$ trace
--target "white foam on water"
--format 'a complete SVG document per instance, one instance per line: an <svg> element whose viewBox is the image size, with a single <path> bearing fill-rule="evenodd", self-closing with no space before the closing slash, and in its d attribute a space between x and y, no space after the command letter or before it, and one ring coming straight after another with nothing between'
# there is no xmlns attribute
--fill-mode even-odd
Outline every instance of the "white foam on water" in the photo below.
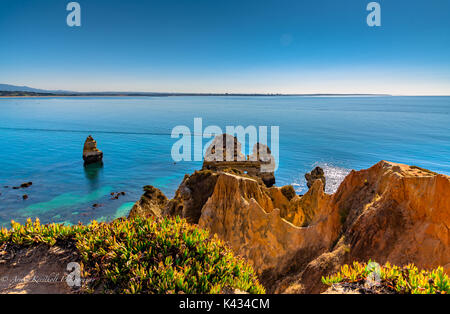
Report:
<svg viewBox="0 0 450 314"><path fill-rule="evenodd" d="M311 170L318 166L322 168L324 171L326 179L326 183L325 192L331 194L335 192L338 188L347 175L349 174L351 170L341 167L335 166L329 163L315 163L311 168ZM298 179L291 183L297 193L302 194L306 193L308 190L304 176L304 173L301 173Z"/></svg>
<svg viewBox="0 0 450 314"><path fill-rule="evenodd" d="M325 193L334 193L339 187L342 182L345 178L350 172L352 170L344 168L335 166L327 163L320 163L314 166L320 166L324 171L326 180L326 182Z"/></svg>

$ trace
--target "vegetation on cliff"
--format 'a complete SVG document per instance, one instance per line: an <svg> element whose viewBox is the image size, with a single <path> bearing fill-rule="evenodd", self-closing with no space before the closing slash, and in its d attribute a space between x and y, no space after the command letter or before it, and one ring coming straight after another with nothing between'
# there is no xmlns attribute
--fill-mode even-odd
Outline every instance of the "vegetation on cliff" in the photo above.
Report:
<svg viewBox="0 0 450 314"><path fill-rule="evenodd" d="M57 224L41 225L38 219L33 223L30 218L24 226L13 221L11 230L3 228L0 233L0 247L10 244L29 246L45 243L51 246L58 241L74 241L82 259L83 278L97 278L87 289L92 292L101 287L110 293L219 293L232 288L251 293L265 293L264 288L260 285L252 268L242 259L234 256L230 249L221 241L215 237L210 237L208 232L190 224L178 217L159 219L138 217L133 219L118 219L110 223L98 223L94 221L89 225L65 226Z"/></svg>
<svg viewBox="0 0 450 314"><path fill-rule="evenodd" d="M330 276L322 277L322 282L327 285L347 283L352 284L359 284L363 283L367 280L371 281L372 285L377 284L382 288L393 293L410 294L446 294L450 293L450 279L445 273L442 267L429 271L425 270L419 270L414 264L410 264L403 267L392 265L388 262L383 266L375 267L376 264L370 262L368 264L355 262L350 266L346 264L342 266L339 272Z"/></svg>

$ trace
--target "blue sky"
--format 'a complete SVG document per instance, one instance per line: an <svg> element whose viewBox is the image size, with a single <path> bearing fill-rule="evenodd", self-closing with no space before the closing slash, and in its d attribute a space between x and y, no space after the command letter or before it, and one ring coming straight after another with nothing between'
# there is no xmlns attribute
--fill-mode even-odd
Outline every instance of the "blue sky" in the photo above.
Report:
<svg viewBox="0 0 450 314"><path fill-rule="evenodd" d="M132 0L80 0L83 26L71 28L66 25L68 0L0 0L0 83L23 85L46 89L60 89L84 91L126 91L282 93L381 93L419 95L450 95L450 0L409 1L403 0L390 0L378 1L381 6L381 27L368 27L366 23L368 0L291 0L166 0L154 1Z"/></svg>

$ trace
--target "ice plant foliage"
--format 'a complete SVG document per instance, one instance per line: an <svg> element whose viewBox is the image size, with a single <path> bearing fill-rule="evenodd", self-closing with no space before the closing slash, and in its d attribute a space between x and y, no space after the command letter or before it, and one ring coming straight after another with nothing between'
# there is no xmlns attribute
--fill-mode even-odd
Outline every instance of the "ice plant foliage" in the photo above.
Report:
<svg viewBox="0 0 450 314"><path fill-rule="evenodd" d="M2 228L0 234L0 245L7 243L13 243L19 245L25 245L25 246L42 243L53 245L55 244L57 240L70 240L77 234L84 234L87 230L86 226L81 225L71 226L67 226L60 224L50 224L42 225L38 219L34 222L29 218L24 226L14 221L11 221L11 229Z"/></svg>
<svg viewBox="0 0 450 314"><path fill-rule="evenodd" d="M156 220L152 218L138 218L132 219L118 219L110 223L99 223L94 221L89 225L66 226L55 224L41 225L37 219L34 223L29 219L24 226L13 221L11 230L2 228L0 235L0 244L11 243L22 245L30 245L42 243L53 245L59 240L74 240L82 259L83 277L88 278L98 278L88 290L93 291L100 286L104 287L105 292L120 293L220 293L225 289L234 288L251 293L265 293L264 289L258 281L253 269L243 259L234 256L230 249L216 237L211 237L208 232L190 224L178 217Z"/></svg>
<svg viewBox="0 0 450 314"><path fill-rule="evenodd" d="M410 264L403 267L392 265L389 262L380 267L380 284L393 290L398 293L407 294L446 294L450 293L450 282L449 278L444 272L442 266L430 271L424 270L419 270L414 264ZM322 277L322 282L327 285L342 283L358 283L366 280L373 270L364 263L353 262L353 266L343 265L340 271L330 276Z"/></svg>

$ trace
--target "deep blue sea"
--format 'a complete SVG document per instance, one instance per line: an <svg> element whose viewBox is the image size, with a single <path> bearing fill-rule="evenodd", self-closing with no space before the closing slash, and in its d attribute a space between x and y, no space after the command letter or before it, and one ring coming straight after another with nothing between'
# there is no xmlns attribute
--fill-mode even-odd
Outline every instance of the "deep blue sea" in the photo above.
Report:
<svg viewBox="0 0 450 314"><path fill-rule="evenodd" d="M132 204L141 197L143 185L155 185L171 198L186 173L191 173L201 167L201 162L173 162L171 155L171 147L177 140L169 136L176 125L187 125L192 131L194 118L202 117L204 127L216 124L225 130L225 126L279 126L279 167L276 173L277 185L293 184L299 194L304 193L306 188L304 174L317 165L324 167L327 177L327 192L333 192L350 169L360 169L369 167L382 159L391 161L416 165L450 175L450 97L231 97L155 97L5 98L0 100L0 225L8 226L11 219L22 222L28 217L39 217L42 222L87 223L93 219L108 221L127 214ZM83 144L89 133L97 140L98 146L104 153L104 167L84 169L82 157ZM29 188L15 190L11 188L29 180L34 184ZM126 192L120 199L111 199L110 192ZM21 198L23 194L30 196L26 201ZM101 204L96 209L92 204Z"/></svg>

